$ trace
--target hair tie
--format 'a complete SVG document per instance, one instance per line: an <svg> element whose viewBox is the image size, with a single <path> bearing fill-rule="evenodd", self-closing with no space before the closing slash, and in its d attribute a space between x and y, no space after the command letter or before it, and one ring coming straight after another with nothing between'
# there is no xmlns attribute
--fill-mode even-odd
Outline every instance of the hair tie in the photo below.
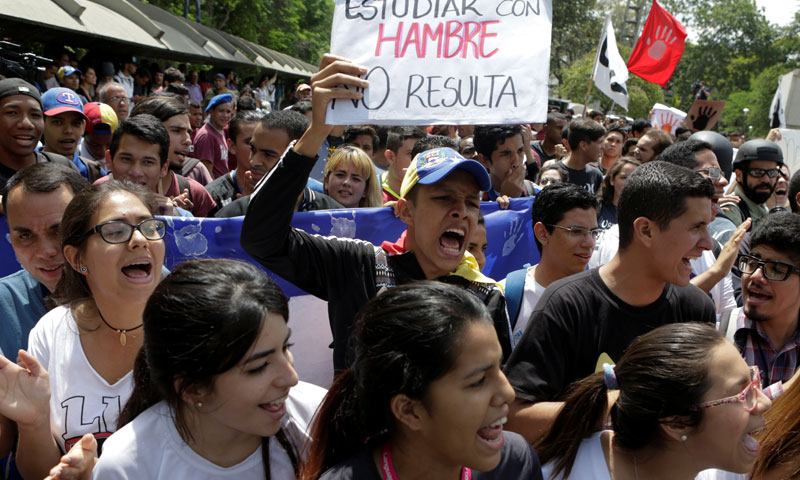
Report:
<svg viewBox="0 0 800 480"><path fill-rule="evenodd" d="M604 378L605 384L608 390L617 390L620 388L618 382L615 372L615 366L607 363L603 363Z"/></svg>

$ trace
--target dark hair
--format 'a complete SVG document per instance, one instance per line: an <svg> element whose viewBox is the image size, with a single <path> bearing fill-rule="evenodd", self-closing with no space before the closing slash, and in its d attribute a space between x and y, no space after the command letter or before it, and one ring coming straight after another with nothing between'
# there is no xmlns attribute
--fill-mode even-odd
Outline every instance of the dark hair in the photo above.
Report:
<svg viewBox="0 0 800 480"><path fill-rule="evenodd" d="M631 130L633 133L642 132L649 128L652 128L652 124L647 120L643 118L636 118L631 126Z"/></svg>
<svg viewBox="0 0 800 480"><path fill-rule="evenodd" d="M94 227L92 223L94 215L110 194L119 191L127 192L138 198L153 215L157 208L154 194L137 185L113 180L107 182L89 186L78 192L65 209L59 229L62 252L67 245L77 248L81 256L89 233ZM72 268L65 266L62 277L58 283L52 297L60 306L82 298L92 297L92 293L86 281L85 276L78 273ZM153 268L162 267L158 265Z"/></svg>
<svg viewBox="0 0 800 480"><path fill-rule="evenodd" d="M373 127L366 125L356 126L350 125L345 128L343 135L343 139L344 143L353 143L358 136L363 135L368 135L372 137L373 150L377 150L377 146L379 142L378 135Z"/></svg>
<svg viewBox="0 0 800 480"><path fill-rule="evenodd" d="M659 157L665 149L673 144L672 137L667 133L660 129L654 128L648 131L642 136L646 136L654 140L653 150L656 157Z"/></svg>
<svg viewBox="0 0 800 480"><path fill-rule="evenodd" d="M129 118L144 114L152 115L162 122L162 123L177 115L185 114L188 115L189 111L188 105L182 99L172 95L152 95L137 103L131 111Z"/></svg>
<svg viewBox="0 0 800 480"><path fill-rule="evenodd" d="M314 440L309 457L300 478L316 478L324 471L350 456L366 445L373 445L386 439L394 427L394 419L390 409L390 400L400 393L414 399L424 399L431 383L445 375L453 366L459 352L461 335L467 326L475 322L490 323L488 311L476 297L464 289L441 282L424 281L396 287L374 298L364 306L357 316L354 340L355 359L351 367L335 380L321 406L311 434Z"/></svg>
<svg viewBox="0 0 800 480"><path fill-rule="evenodd" d="M151 79L154 77L153 76L148 68L144 66L137 68L136 72L133 76L147 79Z"/></svg>
<svg viewBox="0 0 800 480"><path fill-rule="evenodd" d="M623 140L624 141L626 137L626 133L624 129L616 124L616 121L614 124L610 125L608 129L606 131L605 137L607 137L612 133L617 133L621 135Z"/></svg>
<svg viewBox="0 0 800 480"><path fill-rule="evenodd" d="M554 164L550 164L540 169L536 177L536 181L535 183L539 184L544 173L550 171L554 170L558 172L562 182L567 182L568 178L566 173L560 168Z"/></svg>
<svg viewBox="0 0 800 480"><path fill-rule="evenodd" d="M757 221L750 235L750 250L754 249L757 245L767 245L788 256L793 264L797 266L800 265L800 216L791 212L777 212L768 215Z"/></svg>
<svg viewBox="0 0 800 480"><path fill-rule="evenodd" d="M257 110L257 102L255 98L248 96L241 96L237 104L237 111L241 112L244 111L253 111Z"/></svg>
<svg viewBox="0 0 800 480"><path fill-rule="evenodd" d="M7 181L2 191L2 203L3 211L7 213L7 205L8 197L12 189L19 185L23 187L25 192L36 193L48 193L56 190L62 185L67 185L74 195L90 185L76 170L53 162L36 163L18 171Z"/></svg>
<svg viewBox="0 0 800 480"><path fill-rule="evenodd" d="M426 137L426 133L417 127L407 126L399 126L397 127L393 127L388 130L386 144L386 148L396 153L405 141L412 138L418 140Z"/></svg>
<svg viewBox="0 0 800 480"><path fill-rule="evenodd" d="M547 118L546 123L548 125L552 124L554 121L558 120L562 120L566 121L567 119L566 115L562 113L556 112L552 112L547 114Z"/></svg>
<svg viewBox="0 0 800 480"><path fill-rule="evenodd" d="M700 323L675 323L659 327L635 339L614 368L619 390L619 397L611 411L615 442L625 450L634 451L647 447L656 446L661 442L660 426L665 423L690 427L697 426L703 418L703 410L692 410L692 406L699 404L711 386L708 379L709 359L714 348L726 340L713 326ZM596 430L597 425L607 408L607 389L603 372L598 372L573 384L562 409L547 435L538 441L535 447L542 463L554 462L553 476L563 472L564 479L569 476L582 439ZM681 417L679 421L668 417Z"/></svg>
<svg viewBox="0 0 800 480"><path fill-rule="evenodd" d="M288 302L282 291L266 274L250 264L228 259L205 259L184 262L158 285L146 304L143 314L144 342L134 365L134 387L131 396L120 415L118 429L128 423L149 407L161 401L168 405L177 429L186 442L194 438L187 423L183 394L189 389L197 387L211 389L217 376L235 367L252 347L264 324L267 314L278 314L288 322ZM298 466L297 453L280 430L276 437L288 454L296 471ZM267 479L270 478L268 438L262 441L262 454Z"/></svg>
<svg viewBox="0 0 800 480"><path fill-rule="evenodd" d="M411 153L412 159L421 152L435 148L450 148L457 151L458 149L458 143L453 139L445 136L435 135L427 135L415 143Z"/></svg>
<svg viewBox="0 0 800 480"><path fill-rule="evenodd" d="M676 128L674 133L676 137L676 138L680 138L683 134L688 133L691 135L691 131L692 130L685 126L681 125Z"/></svg>
<svg viewBox="0 0 800 480"><path fill-rule="evenodd" d="M564 214L568 211L577 208L596 211L597 207L597 200L588 190L571 183L560 183L548 185L537 194L531 210L532 226L539 222L545 224L548 232L552 233L554 228L546 225L555 225L564 218ZM542 253L542 245L534 234L537 249Z"/></svg>
<svg viewBox="0 0 800 480"><path fill-rule="evenodd" d="M699 164L696 158L697 151L708 150L713 151L713 147L709 143L698 140L690 139L672 144L662 151L658 159L664 161L692 169L696 168Z"/></svg>
<svg viewBox="0 0 800 480"><path fill-rule="evenodd" d="M613 183L623 167L628 164L637 166L641 166L641 162L631 157L620 157L609 169L604 177L600 188L597 194L597 197L601 205L612 205L614 196L616 192Z"/></svg>
<svg viewBox="0 0 800 480"><path fill-rule="evenodd" d="M507 124L505 125L480 125L476 126L473 135L473 141L476 151L484 156L487 161L491 163L491 155L498 147L499 143L503 142L508 138L519 135L521 135L522 130L520 125L515 125Z"/></svg>
<svg viewBox="0 0 800 480"><path fill-rule="evenodd" d="M301 114L290 110L279 110L270 113L262 118L261 123L263 128L284 130L287 134L290 140L298 140L306 130L310 124L308 118Z"/></svg>
<svg viewBox="0 0 800 480"><path fill-rule="evenodd" d="M581 141L588 142L593 142L603 137L606 133L605 128L596 121L586 118L578 118L569 123L569 127L568 140L570 148L574 150L578 148Z"/></svg>
<svg viewBox="0 0 800 480"><path fill-rule="evenodd" d="M791 211L796 214L800 212L800 205L798 205L797 195L800 193L800 170L797 170L792 176L790 180L788 189L787 193L788 199L790 203Z"/></svg>
<svg viewBox="0 0 800 480"><path fill-rule="evenodd" d="M685 213L687 209L686 197L700 197L713 198L715 189L710 179L704 177L687 168L661 161L647 163L636 169L628 179L618 201L617 212L620 239L618 248L622 250L631 244L633 237L633 223L636 218L645 217L654 222L662 231L668 229L670 222Z"/></svg>
<svg viewBox="0 0 800 480"><path fill-rule="evenodd" d="M301 114L305 116L305 114L312 111L313 104L310 100L306 99L302 99L294 104L288 110L294 112Z"/></svg>
<svg viewBox="0 0 800 480"><path fill-rule="evenodd" d="M143 113L129 118L122 122L114 132L109 150L112 161L119 147L121 140L124 135L130 135L151 144L155 144L159 145L160 166L163 166L167 161L169 153L170 141L168 132L159 119L152 115Z"/></svg>
<svg viewBox="0 0 800 480"><path fill-rule="evenodd" d="M202 108L201 104L193 100L190 100L188 103L189 108Z"/></svg>
<svg viewBox="0 0 800 480"><path fill-rule="evenodd" d="M629 154L633 148L635 148L638 142L638 139L634 138L630 138L630 139L625 140L621 150L621 156L625 156Z"/></svg>
<svg viewBox="0 0 800 480"><path fill-rule="evenodd" d="M176 82L184 82L185 78L184 74L177 69L173 67L168 67L164 72L164 81L169 84Z"/></svg>
<svg viewBox="0 0 800 480"><path fill-rule="evenodd" d="M173 94L178 95L182 97L189 94L188 88L183 85L175 83L168 83L164 88L162 92L157 92L160 93Z"/></svg>
<svg viewBox="0 0 800 480"><path fill-rule="evenodd" d="M235 115L229 124L229 130L228 137L235 143L243 125L246 124L256 123L262 120L265 115L264 113L252 110L247 110L245 111L241 111Z"/></svg>

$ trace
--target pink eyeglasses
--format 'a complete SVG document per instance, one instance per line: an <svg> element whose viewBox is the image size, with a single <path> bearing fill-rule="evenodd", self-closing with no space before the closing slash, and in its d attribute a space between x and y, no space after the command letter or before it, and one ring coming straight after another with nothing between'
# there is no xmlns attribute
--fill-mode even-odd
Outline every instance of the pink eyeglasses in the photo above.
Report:
<svg viewBox="0 0 800 480"><path fill-rule="evenodd" d="M750 377L751 381L743 391L739 394L721 399L697 404L690 408L695 411L720 405L739 402L743 403L744 408L747 412L751 412L757 408L759 393L761 390L761 382L759 370L757 366L750 366Z"/></svg>

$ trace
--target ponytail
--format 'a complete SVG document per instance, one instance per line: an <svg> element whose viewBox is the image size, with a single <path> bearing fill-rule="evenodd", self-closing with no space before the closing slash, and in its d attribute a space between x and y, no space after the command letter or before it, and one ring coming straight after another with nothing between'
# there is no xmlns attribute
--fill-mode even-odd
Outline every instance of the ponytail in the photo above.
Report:
<svg viewBox="0 0 800 480"><path fill-rule="evenodd" d="M324 472L340 462L350 457L366 444L370 439L364 425L359 409L356 393L356 381L351 369L347 369L336 378L320 406L311 434L312 439L311 450L298 478L302 480L316 480ZM379 435L387 426L379 431Z"/></svg>
<svg viewBox="0 0 800 480"><path fill-rule="evenodd" d="M608 389L602 372L598 372L573 384L564 405L546 436L540 439L534 447L543 465L554 460L553 478L563 471L563 478L567 478L571 471L580 446L582 439L594 432L598 431L598 427L604 419L608 401Z"/></svg>
<svg viewBox="0 0 800 480"><path fill-rule="evenodd" d="M134 363L133 375L134 385L132 393L119 416L117 426L117 431L125 425L129 423L145 410L162 400L159 389L151 380L150 370L147 362L146 353L144 348L140 348Z"/></svg>

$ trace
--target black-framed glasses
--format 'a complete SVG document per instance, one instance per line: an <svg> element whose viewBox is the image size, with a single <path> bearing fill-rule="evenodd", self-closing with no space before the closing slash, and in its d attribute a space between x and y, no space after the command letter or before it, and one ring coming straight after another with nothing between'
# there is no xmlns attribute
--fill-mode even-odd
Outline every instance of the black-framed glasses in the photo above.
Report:
<svg viewBox="0 0 800 480"><path fill-rule="evenodd" d="M760 267L765 278L775 281L785 281L792 273L796 273L800 274L800 268L787 263L771 260L764 260L750 255L740 254L737 262L740 272L747 274L752 274Z"/></svg>
<svg viewBox="0 0 800 480"><path fill-rule="evenodd" d="M722 170L717 167L710 167L701 169L695 171L698 173L704 174L708 177L714 180L720 178L723 174Z"/></svg>
<svg viewBox="0 0 800 480"><path fill-rule="evenodd" d="M166 233L166 224L163 220L152 218L143 221L137 225L133 225L122 221L112 221L103 223L96 226L85 235L88 236L94 233L98 233L104 241L110 244L119 244L128 242L132 237L134 230L138 230L147 240L158 240L163 239Z"/></svg>
<svg viewBox="0 0 800 480"><path fill-rule="evenodd" d="M549 224L544 224L548 227L557 228L569 232L569 236L577 239L582 238L588 234L592 236L595 241L599 239L602 234L604 230L601 228L588 229L584 227L576 226L566 227L557 225Z"/></svg>
<svg viewBox="0 0 800 480"><path fill-rule="evenodd" d="M779 168L763 169L765 168L747 168L746 173L754 178L761 178L765 175L772 179L777 178L781 173Z"/></svg>

